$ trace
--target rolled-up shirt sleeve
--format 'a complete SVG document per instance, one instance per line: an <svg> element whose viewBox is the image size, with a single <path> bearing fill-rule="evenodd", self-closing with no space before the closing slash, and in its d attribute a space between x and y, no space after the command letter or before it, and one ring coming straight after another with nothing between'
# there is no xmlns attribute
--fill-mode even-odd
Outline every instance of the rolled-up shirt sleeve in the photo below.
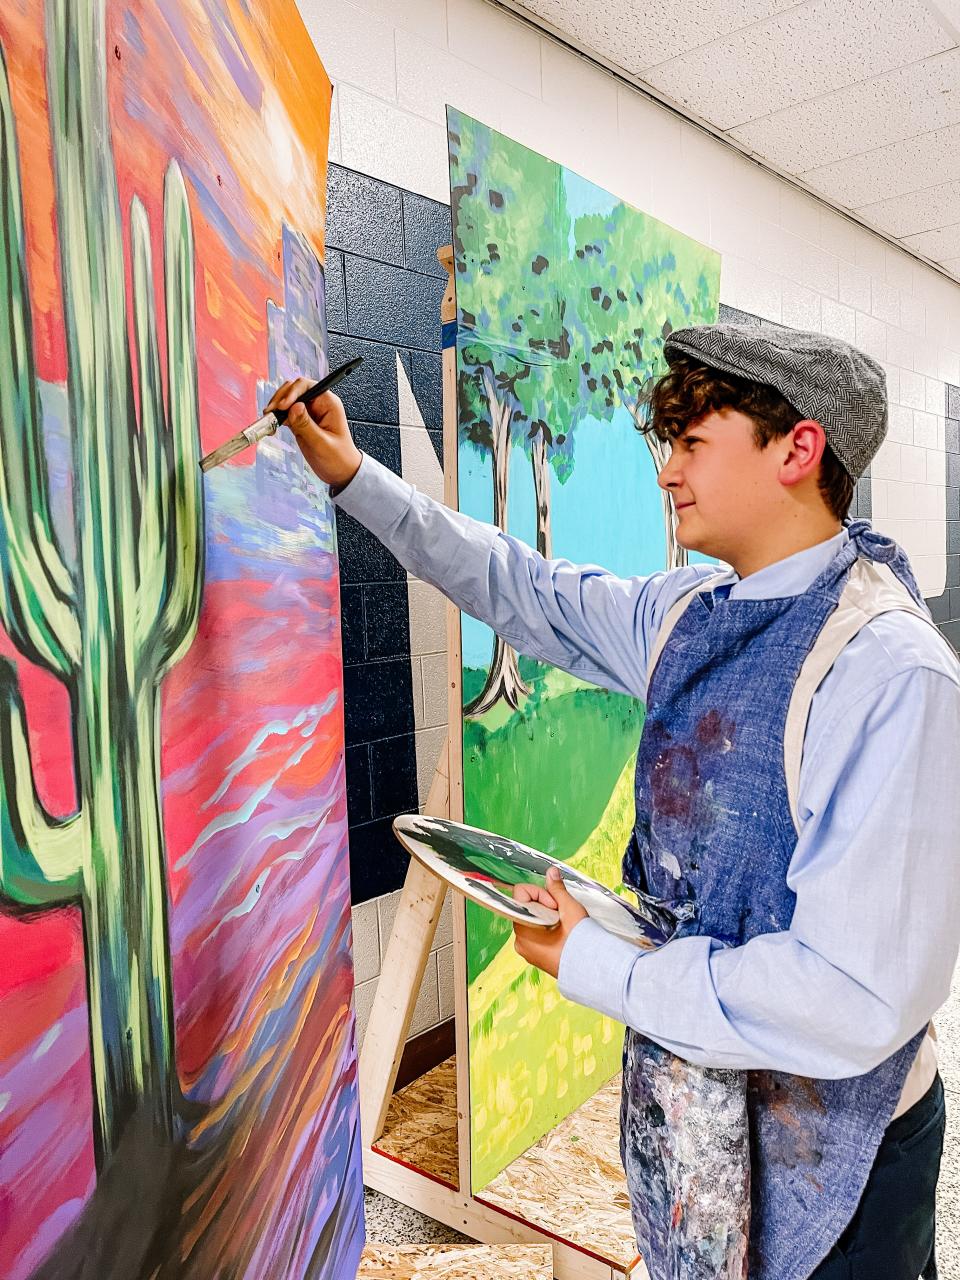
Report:
<svg viewBox="0 0 960 1280"><path fill-rule="evenodd" d="M869 1072L921 1030L949 995L960 935L960 694L957 681L937 670L917 668L878 681L851 706L837 707L805 748L800 789L802 828L786 879L797 900L789 930L758 936L740 947L727 947L705 936L681 938L645 954L586 919L575 928L562 952L559 979L562 994L619 1020L691 1062L706 1067L778 1070L815 1078L843 1078Z"/></svg>
<svg viewBox="0 0 960 1280"><path fill-rule="evenodd" d="M410 573L439 589L461 609L487 624L521 653L550 663L586 681L640 697L645 696L648 649L669 606L714 570L699 566L642 577L621 578L594 566L575 565L563 559L548 560L522 542L431 499L366 454L354 479L333 498L337 505L376 535Z"/></svg>

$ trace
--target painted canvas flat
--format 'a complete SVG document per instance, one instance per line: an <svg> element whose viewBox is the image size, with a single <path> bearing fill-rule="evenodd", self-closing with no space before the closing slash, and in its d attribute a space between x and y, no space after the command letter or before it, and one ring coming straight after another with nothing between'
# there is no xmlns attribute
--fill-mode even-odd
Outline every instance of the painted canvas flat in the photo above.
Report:
<svg viewBox="0 0 960 1280"><path fill-rule="evenodd" d="M656 483L666 448L644 432L652 381L664 370L663 342L672 329L716 320L720 256L572 172L451 108L448 126L457 305L458 484L460 509L526 542L546 557L597 565L624 578L679 566L688 558L676 540L671 505ZM590 686L546 664L523 657L482 624L462 617L464 821L479 828L504 832L616 892L620 887L620 864L633 822L633 769L645 708L625 695ZM622 1027L561 999L553 980L523 965L510 943L509 925L492 913L467 903L467 938L473 1191L484 1185L599 1088L620 1066Z"/></svg>
<svg viewBox="0 0 960 1280"><path fill-rule="evenodd" d="M197 459L253 418L282 378L327 371L323 306L323 206L331 87L291 0L22 0L0 6L0 891L0 1275L5 1280L246 1280L264 1277L353 1278L363 1238L354 1034L337 571L331 506L289 441L278 439L203 478Z"/></svg>
<svg viewBox="0 0 960 1280"><path fill-rule="evenodd" d="M605 886L558 859L497 834L444 819L418 815L401 815L392 822L397 837L412 855L468 899L510 921L537 927L552 927L560 921L558 912L538 903L522 904L512 898L512 887L518 884L544 885L548 869L559 867L568 891L604 929L647 950L663 944L674 934L677 921L668 911L641 902L637 907Z"/></svg>

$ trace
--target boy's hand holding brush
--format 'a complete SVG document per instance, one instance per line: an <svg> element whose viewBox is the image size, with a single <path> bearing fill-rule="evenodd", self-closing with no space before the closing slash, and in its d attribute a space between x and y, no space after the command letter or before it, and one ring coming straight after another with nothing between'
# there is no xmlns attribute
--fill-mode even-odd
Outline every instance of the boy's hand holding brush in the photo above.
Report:
<svg viewBox="0 0 960 1280"><path fill-rule="evenodd" d="M319 478L335 490L343 489L355 476L362 460L362 454L353 441L342 401L330 390L305 404L297 399L312 385L309 379L300 378L283 384L271 399L266 411L287 410L285 424L294 435L307 463Z"/></svg>

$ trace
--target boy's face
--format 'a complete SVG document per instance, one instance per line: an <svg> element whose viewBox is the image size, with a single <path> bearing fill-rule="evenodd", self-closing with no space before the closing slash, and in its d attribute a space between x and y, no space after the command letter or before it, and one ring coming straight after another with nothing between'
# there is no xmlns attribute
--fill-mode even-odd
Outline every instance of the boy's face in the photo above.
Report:
<svg viewBox="0 0 960 1280"><path fill-rule="evenodd" d="M754 421L736 410L712 411L673 442L671 456L659 475L659 485L671 494L677 513L677 539L682 547L716 557L736 566L746 549L756 543L758 531L771 528L782 513L785 494L781 468L793 445L791 436L775 440L762 449L756 444Z"/></svg>

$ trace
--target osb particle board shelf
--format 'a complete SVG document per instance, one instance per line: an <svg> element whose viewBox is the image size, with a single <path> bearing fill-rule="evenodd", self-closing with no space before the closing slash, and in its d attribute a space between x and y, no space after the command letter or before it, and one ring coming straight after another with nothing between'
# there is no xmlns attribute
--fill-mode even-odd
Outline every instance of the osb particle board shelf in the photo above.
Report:
<svg viewBox="0 0 960 1280"><path fill-rule="evenodd" d="M455 1189L459 1187L456 1058L451 1057L394 1095L389 1106L382 1136L374 1143L374 1149Z"/></svg>
<svg viewBox="0 0 960 1280"><path fill-rule="evenodd" d="M481 1202L508 1214L574 1246L630 1275L641 1261L637 1255L625 1175L619 1157L620 1078L619 1074L504 1170L475 1197Z"/></svg>
<svg viewBox="0 0 960 1280"><path fill-rule="evenodd" d="M367 1246L361 1259L358 1280L512 1280L553 1280L552 1255L549 1245L535 1245L496 1247L471 1245L409 1246L393 1247L373 1244Z"/></svg>
<svg viewBox="0 0 960 1280"><path fill-rule="evenodd" d="M619 1159L619 1077L615 1078L512 1164L475 1197L481 1203L566 1243L628 1275L638 1263L630 1214L626 1181ZM383 1134L373 1149L456 1189L458 1170L455 1057L449 1059L393 1096Z"/></svg>

